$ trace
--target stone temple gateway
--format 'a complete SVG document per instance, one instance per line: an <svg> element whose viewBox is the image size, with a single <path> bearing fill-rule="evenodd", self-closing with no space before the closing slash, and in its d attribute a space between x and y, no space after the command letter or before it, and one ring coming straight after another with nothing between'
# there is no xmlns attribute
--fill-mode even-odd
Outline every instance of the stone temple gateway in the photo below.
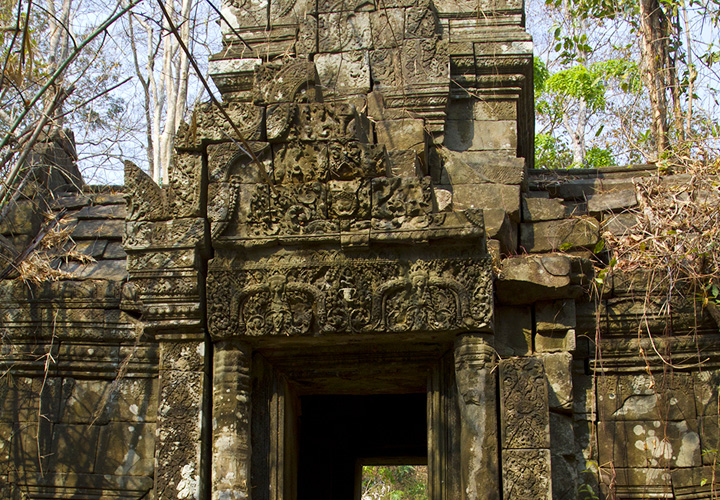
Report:
<svg viewBox="0 0 720 500"><path fill-rule="evenodd" d="M77 249L93 262L64 261L62 280L33 285L10 279L1 280L0 491L1 498L359 500L360 466L377 463L427 464L430 500L715 498L720 356L717 319L689 303L666 315L661 302L647 299L648 274L613 272L601 278L608 286L591 295L595 279L591 258L602 231L621 234L631 226L637 199L632 179L655 175L651 168L553 172L533 170L532 44L524 28L523 4L515 1L377 0L245 0L224 3L223 51L210 59L211 74L223 95L223 110L203 104L179 133L169 186L159 187L133 164L126 164L126 183L121 192L48 183L21 201L0 227L4 240L24 249L40 228L45 210L61 215ZM72 150L50 141L36 155L37 164L72 169Z"/></svg>

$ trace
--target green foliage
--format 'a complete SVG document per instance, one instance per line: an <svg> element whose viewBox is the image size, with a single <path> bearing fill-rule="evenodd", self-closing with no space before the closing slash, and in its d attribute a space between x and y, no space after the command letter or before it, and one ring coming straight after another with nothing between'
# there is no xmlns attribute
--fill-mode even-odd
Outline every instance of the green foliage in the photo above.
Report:
<svg viewBox="0 0 720 500"><path fill-rule="evenodd" d="M588 168L597 168L616 165L615 158L613 152L606 148L602 148L594 146L587 150L585 160L585 166Z"/></svg>
<svg viewBox="0 0 720 500"><path fill-rule="evenodd" d="M363 466L362 498L376 500L427 500L427 468L404 465L399 466Z"/></svg>
<svg viewBox="0 0 720 500"><path fill-rule="evenodd" d="M566 169L571 167L573 162L573 156L566 144L560 140L549 134L536 134L535 139L535 160L536 168L559 169Z"/></svg>
<svg viewBox="0 0 720 500"><path fill-rule="evenodd" d="M550 76L545 83L546 92L553 94L555 99L563 100L569 98L584 101L591 110L605 109L605 92L606 88L603 79L603 75L598 72L586 67L582 65L578 65L560 71Z"/></svg>

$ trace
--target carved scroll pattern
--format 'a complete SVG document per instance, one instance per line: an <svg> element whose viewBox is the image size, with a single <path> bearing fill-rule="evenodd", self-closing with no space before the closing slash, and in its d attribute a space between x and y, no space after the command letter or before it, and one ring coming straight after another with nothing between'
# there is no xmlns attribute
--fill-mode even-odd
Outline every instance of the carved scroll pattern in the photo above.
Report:
<svg viewBox="0 0 720 500"><path fill-rule="evenodd" d="M504 492L503 499L512 500L540 500L552 498L550 479L551 475L550 466L550 451L546 449L524 449L522 450L503 450L503 488Z"/></svg>
<svg viewBox="0 0 720 500"><path fill-rule="evenodd" d="M549 413L547 383L542 362L534 358L516 358L504 360L500 363L502 415L503 419L503 431L502 435L504 448L549 448Z"/></svg>
<svg viewBox="0 0 720 500"><path fill-rule="evenodd" d="M489 279L490 274L477 269L490 265L485 259L454 259L430 261L415 264L370 260L361 260L335 264L284 268L274 266L264 269L211 270L208 280L209 321L212 334L218 337L250 335L301 335L323 333L356 333L382 331L389 332L480 329L488 328L492 320L489 313L483 317L474 317L473 310L479 307L477 300L492 300L492 296L473 293L476 278Z"/></svg>

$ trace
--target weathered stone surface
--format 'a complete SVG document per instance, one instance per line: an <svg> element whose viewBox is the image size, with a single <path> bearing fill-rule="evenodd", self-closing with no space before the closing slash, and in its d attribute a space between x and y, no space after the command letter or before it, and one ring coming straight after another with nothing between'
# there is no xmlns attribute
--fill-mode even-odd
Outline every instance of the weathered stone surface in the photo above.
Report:
<svg viewBox="0 0 720 500"><path fill-rule="evenodd" d="M487 208L501 208L507 213L511 220L515 222L519 221L520 209L520 191L519 186L486 184L465 184L453 186L453 203L456 210L462 210L470 208L482 209Z"/></svg>
<svg viewBox="0 0 720 500"><path fill-rule="evenodd" d="M99 428L100 433L97 450L97 455L94 472L101 474L106 474L140 476L152 476L154 471L154 451L155 443L154 434L155 428L154 424L144 423L112 422Z"/></svg>
<svg viewBox="0 0 720 500"><path fill-rule="evenodd" d="M550 302L546 301L538 302L535 307L536 329L539 332L545 332L564 331L568 329L575 328L576 324L575 300L560 300Z"/></svg>
<svg viewBox="0 0 720 500"><path fill-rule="evenodd" d="M422 164L417 150L411 149L413 150L388 150L388 160L392 176L399 177L421 177L423 174Z"/></svg>
<svg viewBox="0 0 720 500"><path fill-rule="evenodd" d="M426 133L423 120L407 118L406 119L388 120L384 120L378 121L375 125L378 143L383 144L390 150L412 150L425 159L426 149Z"/></svg>
<svg viewBox="0 0 720 500"><path fill-rule="evenodd" d="M637 205L637 197L634 189L632 190L627 190L596 194L588 197L587 202L588 212L595 213L606 211L610 211L633 207Z"/></svg>
<svg viewBox="0 0 720 500"><path fill-rule="evenodd" d="M613 236L620 237L628 233L629 230L639 222L637 215L630 213L622 213L620 214L612 214L604 216L601 228L601 232L610 232Z"/></svg>
<svg viewBox="0 0 720 500"><path fill-rule="evenodd" d="M604 463L612 461L617 467L636 467L640 468L653 467L664 468L701 466L701 449L696 420L662 422L658 420L654 421L636 421L626 420L604 422L598 425L599 435L598 439L600 460Z"/></svg>
<svg viewBox="0 0 720 500"><path fill-rule="evenodd" d="M533 342L532 335L532 315L530 307L519 307L497 306L495 310L495 347L501 357L518 356L525 356L531 354Z"/></svg>
<svg viewBox="0 0 720 500"><path fill-rule="evenodd" d="M321 82L328 93L337 94L366 94L370 89L370 73L368 63L368 55L367 51L356 50L351 52L335 53L317 55L314 59Z"/></svg>
<svg viewBox="0 0 720 500"><path fill-rule="evenodd" d="M17 235L22 234L35 235L39 229L42 222L40 211L33 200L21 200L16 202L14 207L9 210L7 216L0 220L0 234L7 235Z"/></svg>
<svg viewBox="0 0 720 500"><path fill-rule="evenodd" d="M98 238L121 239L124 233L125 223L123 220L111 220L98 219L96 220L80 220L72 231L71 236L75 239L91 239Z"/></svg>
<svg viewBox="0 0 720 500"><path fill-rule="evenodd" d="M486 237L498 240L501 244L500 248L502 253L506 255L516 252L517 247L517 225L512 223L506 212L500 208L489 208L483 210L483 218L485 222Z"/></svg>
<svg viewBox="0 0 720 500"><path fill-rule="evenodd" d="M118 259L116 260L103 260L86 264L72 262L61 266L61 270L66 272L76 279L93 279L91 280L101 279L119 281L126 279L128 275L126 267L126 261Z"/></svg>
<svg viewBox="0 0 720 500"><path fill-rule="evenodd" d="M452 151L514 151L517 146L517 126L515 121L499 121L459 120L448 119L446 123L445 145Z"/></svg>
<svg viewBox="0 0 720 500"><path fill-rule="evenodd" d="M533 222L563 219L565 216L565 206L557 199L534 198L523 196L522 202L523 220Z"/></svg>
<svg viewBox="0 0 720 500"><path fill-rule="evenodd" d="M592 268L589 262L579 258L562 255L545 255L514 257L503 260L500 274L496 283L496 293L501 302L508 304L528 304L540 300L571 298L580 298L583 293L583 286L588 284L592 273Z"/></svg>
<svg viewBox="0 0 720 500"><path fill-rule="evenodd" d="M445 159L443 172L441 178L441 184L453 184L492 183L498 184L519 185L525 183L525 170L523 158L487 152L468 152L459 153L448 150L444 154Z"/></svg>
<svg viewBox="0 0 720 500"><path fill-rule="evenodd" d="M599 224L596 219L588 217L580 217L571 219L520 224L520 244L527 252L547 252L559 250L567 250L580 247L588 247L592 249L599 239Z"/></svg>
<svg viewBox="0 0 720 500"><path fill-rule="evenodd" d="M625 375L607 375L599 378L597 382L598 404L599 415L604 419L641 421L692 420L696 419L696 409L692 377L685 373L676 373L664 375L660 373L656 376L647 374Z"/></svg>
<svg viewBox="0 0 720 500"><path fill-rule="evenodd" d="M542 355L543 362L548 384L549 409L556 411L571 411L573 407L573 388L572 365L572 355L568 353L562 352ZM571 451L566 451L565 453L571 453ZM556 450L555 445L552 449Z"/></svg>
<svg viewBox="0 0 720 500"><path fill-rule="evenodd" d="M459 399L461 419L461 469L460 473L465 490L469 498L478 498L499 499L499 470L497 462L498 451L496 386L493 372L495 368L495 355L488 336L476 335L465 335L457 338L455 345L455 373Z"/></svg>

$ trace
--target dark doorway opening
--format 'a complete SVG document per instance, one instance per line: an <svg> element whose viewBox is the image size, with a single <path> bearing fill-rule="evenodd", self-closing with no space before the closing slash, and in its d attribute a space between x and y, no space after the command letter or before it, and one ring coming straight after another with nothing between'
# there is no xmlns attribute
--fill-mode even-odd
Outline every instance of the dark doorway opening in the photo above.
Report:
<svg viewBox="0 0 720 500"><path fill-rule="evenodd" d="M300 397L300 415L298 421L299 446L298 463L298 500L359 500L363 463L384 463L427 464L427 393L414 394L362 395L310 395Z"/></svg>

